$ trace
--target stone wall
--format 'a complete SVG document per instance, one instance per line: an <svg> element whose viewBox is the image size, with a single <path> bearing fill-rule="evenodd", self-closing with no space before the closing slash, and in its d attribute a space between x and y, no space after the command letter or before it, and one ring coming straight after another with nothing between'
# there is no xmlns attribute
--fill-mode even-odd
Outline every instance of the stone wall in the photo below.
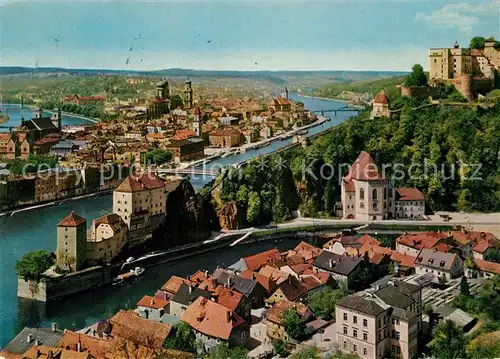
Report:
<svg viewBox="0 0 500 359"><path fill-rule="evenodd" d="M51 300L71 295L80 292L93 289L111 283L114 277L120 269L115 266L110 266L102 267L98 266L89 268L81 271L54 278L47 278L37 283L33 281L26 281L21 278L18 279L18 297L36 300L45 302Z"/></svg>
<svg viewBox="0 0 500 359"><path fill-rule="evenodd" d="M436 97L437 93L437 87L429 86L410 86L412 87L401 86L401 95L404 96L412 98L426 98L430 96L432 97Z"/></svg>

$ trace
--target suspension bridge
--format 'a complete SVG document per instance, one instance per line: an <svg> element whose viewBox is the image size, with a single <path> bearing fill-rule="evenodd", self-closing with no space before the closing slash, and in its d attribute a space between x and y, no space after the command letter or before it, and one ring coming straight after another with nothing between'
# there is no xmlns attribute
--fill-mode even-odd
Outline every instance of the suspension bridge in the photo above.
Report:
<svg viewBox="0 0 500 359"><path fill-rule="evenodd" d="M355 108L347 106L345 106L335 109L327 109L313 110L310 112L315 113L319 113L323 115L326 113L334 113L335 117L336 116L338 112L355 112L359 114L361 112L365 110L364 108Z"/></svg>

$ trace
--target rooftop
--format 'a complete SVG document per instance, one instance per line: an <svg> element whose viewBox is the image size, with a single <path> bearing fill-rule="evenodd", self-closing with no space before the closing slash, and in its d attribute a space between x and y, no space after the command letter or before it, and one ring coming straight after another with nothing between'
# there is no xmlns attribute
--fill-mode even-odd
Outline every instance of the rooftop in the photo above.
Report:
<svg viewBox="0 0 500 359"><path fill-rule="evenodd" d="M327 251L323 251L316 259L313 266L335 273L346 276L355 270L355 269L362 261L361 259L338 255L334 253Z"/></svg>
<svg viewBox="0 0 500 359"><path fill-rule="evenodd" d="M337 301L336 306L354 310L359 312L365 314L373 316L377 316L382 313L386 310L376 303L375 301L358 296L354 295L348 295Z"/></svg>
<svg viewBox="0 0 500 359"><path fill-rule="evenodd" d="M70 213L59 222L58 227L77 227L81 225L86 223L86 219L77 215L74 211L71 211Z"/></svg>
<svg viewBox="0 0 500 359"><path fill-rule="evenodd" d="M362 151L352 165L348 174L344 179L347 183L352 179L363 181L381 181L385 178L381 175L375 162L369 153Z"/></svg>
<svg viewBox="0 0 500 359"><path fill-rule="evenodd" d="M54 346L58 346L61 341L63 337L63 333L59 331L54 331L50 329L46 328L31 328L25 327L15 338L8 343L4 350L10 353L21 354L25 352L30 348L34 346L37 340L39 345ZM30 341L27 341L29 337Z"/></svg>
<svg viewBox="0 0 500 359"><path fill-rule="evenodd" d="M152 173L144 173L133 174L128 177L114 190L118 192L123 192L130 193L145 190L150 190L165 187L165 181L164 181Z"/></svg>

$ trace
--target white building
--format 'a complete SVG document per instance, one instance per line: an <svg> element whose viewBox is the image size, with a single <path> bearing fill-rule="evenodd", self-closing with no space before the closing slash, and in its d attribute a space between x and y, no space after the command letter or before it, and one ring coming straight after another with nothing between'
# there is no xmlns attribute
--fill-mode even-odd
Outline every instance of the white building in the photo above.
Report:
<svg viewBox="0 0 500 359"><path fill-rule="evenodd" d="M129 243L131 247L151 238L152 232L159 224L166 214L166 198L167 192L165 182L152 173L141 173L128 176L113 193L113 212L119 215L123 220L129 229Z"/></svg>
<svg viewBox="0 0 500 359"><path fill-rule="evenodd" d="M397 218L423 219L425 212L425 200L424 196L421 191L416 188L397 188L396 190L395 211Z"/></svg>
<svg viewBox="0 0 500 359"><path fill-rule="evenodd" d="M115 256L119 254L127 243L128 233L128 227L120 216L114 213L112 213L94 220L91 228L88 233L86 248L87 256L87 260L94 261L101 261L108 262L112 260Z"/></svg>
<svg viewBox="0 0 500 359"><path fill-rule="evenodd" d="M447 280L461 276L463 274L464 266L463 261L457 253L445 253L432 249L423 248L420 252L415 260L415 270L417 275L421 274L430 273L434 274L437 277Z"/></svg>

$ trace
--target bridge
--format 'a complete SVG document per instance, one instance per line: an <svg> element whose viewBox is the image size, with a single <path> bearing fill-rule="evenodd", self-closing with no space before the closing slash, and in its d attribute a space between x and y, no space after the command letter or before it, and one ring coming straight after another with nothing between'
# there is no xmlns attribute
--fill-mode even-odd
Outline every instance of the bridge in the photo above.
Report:
<svg viewBox="0 0 500 359"><path fill-rule="evenodd" d="M185 168L183 169L157 169L156 172L159 175L164 174L168 175L189 176L206 176L215 177L220 172L217 170L202 169L192 168Z"/></svg>
<svg viewBox="0 0 500 359"><path fill-rule="evenodd" d="M319 113L323 115L325 114L323 113L332 113L332 111L336 117L338 111L339 112L355 112L358 114L366 109L362 108L353 108L346 105L346 106L341 107L336 109L329 109L313 110L310 112L315 113Z"/></svg>

